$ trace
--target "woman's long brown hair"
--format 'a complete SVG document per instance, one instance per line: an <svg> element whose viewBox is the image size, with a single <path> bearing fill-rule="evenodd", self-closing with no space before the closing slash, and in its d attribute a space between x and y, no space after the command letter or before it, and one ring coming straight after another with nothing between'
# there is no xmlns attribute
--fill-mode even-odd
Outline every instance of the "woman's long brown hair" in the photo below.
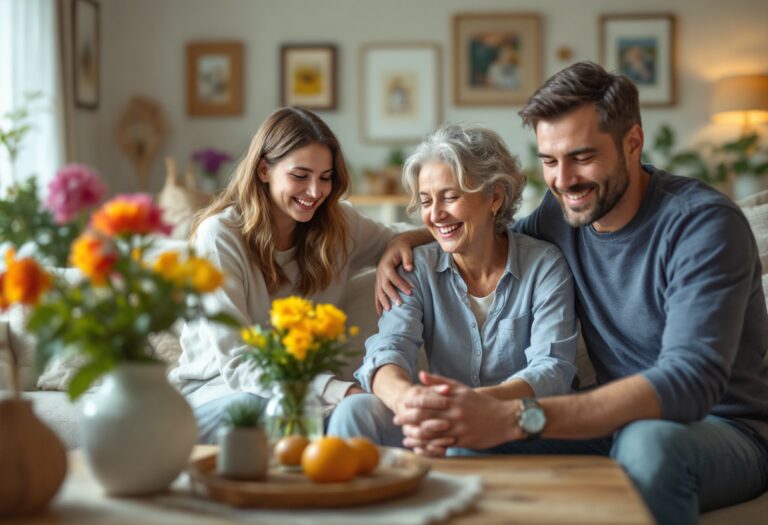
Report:
<svg viewBox="0 0 768 525"><path fill-rule="evenodd" d="M348 228L339 202L350 186L349 172L338 140L326 124L315 114L302 108L286 107L274 111L257 130L244 157L239 162L227 187L210 205L197 214L192 231L193 237L202 221L233 206L239 218L232 226L238 229L243 238L250 257L263 274L269 292L273 293L290 281L275 260L277 231L273 216L268 184L258 179L257 168L262 159L270 168L296 150L311 144L319 144L330 148L333 160L332 190L309 222L296 224L295 234L296 258L299 272L295 290L302 295L310 295L327 288L347 260Z"/></svg>

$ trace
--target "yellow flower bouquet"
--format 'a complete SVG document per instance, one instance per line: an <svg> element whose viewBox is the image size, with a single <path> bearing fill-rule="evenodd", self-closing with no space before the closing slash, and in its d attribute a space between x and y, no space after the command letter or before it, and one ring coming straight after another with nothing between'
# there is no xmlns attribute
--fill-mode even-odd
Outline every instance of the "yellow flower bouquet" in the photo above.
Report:
<svg viewBox="0 0 768 525"><path fill-rule="evenodd" d="M266 410L268 434L273 438L297 433L312 437L322 433L322 413L318 417L309 417L307 404L310 399L309 384L318 375L325 372L338 372L351 354L345 347L346 339L357 334L357 327L346 328L347 315L332 304L314 304L308 300L293 296L273 301L270 316L271 328L266 329L258 325L244 328L241 335L244 342L252 348L248 356L254 360L262 372L260 380L265 386L274 385L276 392Z"/></svg>

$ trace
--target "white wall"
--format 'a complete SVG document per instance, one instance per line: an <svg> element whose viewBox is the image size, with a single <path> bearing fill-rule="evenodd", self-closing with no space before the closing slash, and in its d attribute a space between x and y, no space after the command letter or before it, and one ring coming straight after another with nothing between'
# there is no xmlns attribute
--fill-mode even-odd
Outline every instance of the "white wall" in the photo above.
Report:
<svg viewBox="0 0 768 525"><path fill-rule="evenodd" d="M144 95L159 101L166 112L172 131L163 151L183 163L196 148L212 146L241 155L258 124L279 104L279 47L285 43L331 42L338 46L340 82L338 110L319 113L339 136L353 170L381 165L391 148L364 144L359 137L357 73L359 47L367 42L428 41L441 45L443 84L443 118L447 121L469 121L483 123L500 132L513 150L523 153L533 137L530 131L522 130L517 107L455 107L452 102L452 15L461 12L532 12L541 15L544 35L545 78L568 64L557 59L555 50L566 45L574 51L572 61L598 58L598 16L608 13L669 12L677 15L678 57L678 104L672 108L643 110L644 126L649 136L664 122L675 126L682 145L714 134L738 132L710 126L708 107L714 79L730 74L768 72L768 4L765 0L650 0L640 1L604 0L232 0L101 0L102 22L102 102L98 112L74 111L74 158L95 165L109 181L113 191L135 191L138 183L132 167L116 146L114 129L121 110L133 95ZM245 110L242 116L223 118L193 118L186 116L184 47L191 40L235 39L245 43ZM152 189L159 189L165 173L161 157L153 164Z"/></svg>

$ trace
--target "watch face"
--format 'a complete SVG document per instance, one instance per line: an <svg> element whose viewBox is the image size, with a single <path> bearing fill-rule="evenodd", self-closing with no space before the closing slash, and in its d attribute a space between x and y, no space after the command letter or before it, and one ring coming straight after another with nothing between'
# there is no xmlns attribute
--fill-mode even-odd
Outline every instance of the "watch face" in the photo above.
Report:
<svg viewBox="0 0 768 525"><path fill-rule="evenodd" d="M543 410L537 406L533 406L525 409L522 413L520 419L520 426L527 434L539 434L543 430L546 423L546 417Z"/></svg>

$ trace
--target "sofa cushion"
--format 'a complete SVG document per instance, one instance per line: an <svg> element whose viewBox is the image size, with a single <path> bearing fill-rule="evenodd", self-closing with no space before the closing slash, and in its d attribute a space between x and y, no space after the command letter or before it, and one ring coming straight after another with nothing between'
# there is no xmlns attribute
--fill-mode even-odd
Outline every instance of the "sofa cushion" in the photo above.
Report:
<svg viewBox="0 0 768 525"><path fill-rule="evenodd" d="M764 294L766 298L766 303L768 308L768 190L766 190L741 200L737 202L747 219L754 234L759 253L762 266L762 285ZM763 363L768 367L768 354L767 352Z"/></svg>

